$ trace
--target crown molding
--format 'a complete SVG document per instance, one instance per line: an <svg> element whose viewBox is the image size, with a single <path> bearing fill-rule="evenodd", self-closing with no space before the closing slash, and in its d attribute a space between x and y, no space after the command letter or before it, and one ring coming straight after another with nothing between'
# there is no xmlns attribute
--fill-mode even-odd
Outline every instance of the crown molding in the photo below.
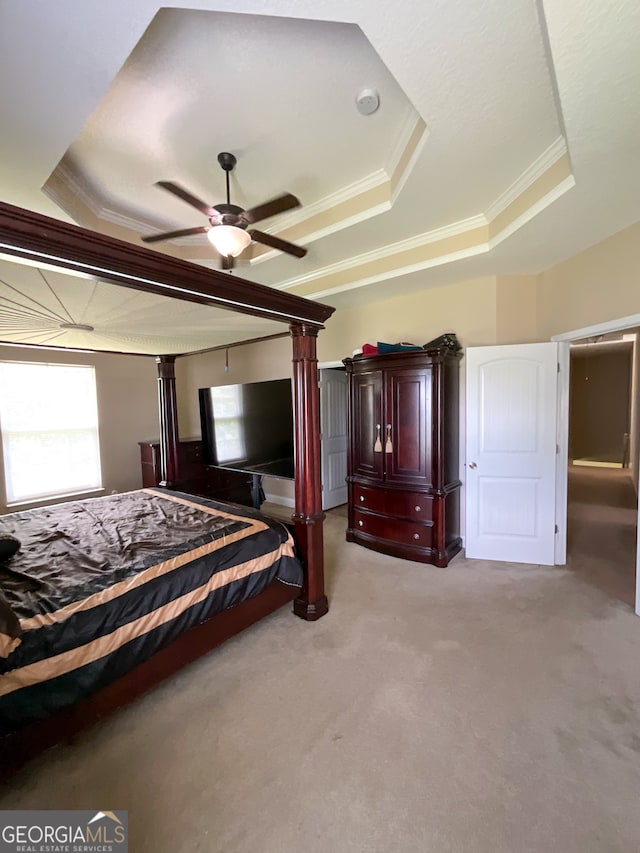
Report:
<svg viewBox="0 0 640 853"><path fill-rule="evenodd" d="M570 175L554 187L551 191L534 203L522 214L514 219L497 234L492 236L489 240L488 245L490 249L492 249L510 236L541 212L557 200L569 190L575 186L576 182L573 175Z"/></svg>
<svg viewBox="0 0 640 853"><path fill-rule="evenodd" d="M412 151L401 175L397 177L395 184L391 188L391 205L393 205L400 194L413 170L417 161L421 154L430 134L429 128L419 115L413 123L408 134L404 139L402 149L398 151L393 160L393 168L390 169L391 180L392 180L404 154L405 154L413 140L416 133L421 129L421 133L415 143Z"/></svg>
<svg viewBox="0 0 640 853"><path fill-rule="evenodd" d="M101 208L95 201L88 189L88 183L80 179L77 174L61 161L56 167L51 175L59 180L62 186L71 191L74 197L78 199L94 216L99 216ZM53 197L46 185L42 188L47 194ZM57 191L56 195L59 199L61 194Z"/></svg>
<svg viewBox="0 0 640 853"><path fill-rule="evenodd" d="M316 300L347 291L412 273L453 262L485 253L489 251L488 243L482 243L475 246L429 259L389 271L364 278L356 281L317 291L307 295L306 298Z"/></svg>
<svg viewBox="0 0 640 853"><path fill-rule="evenodd" d="M79 177L77 173L61 162L55 169L53 174L63 188L70 193L95 217L135 232L144 232L155 227L148 222L124 215L108 207L100 205L89 191L90 184ZM69 203L60 189L56 189L47 182L43 188L43 192L64 210L70 214Z"/></svg>
<svg viewBox="0 0 640 853"><path fill-rule="evenodd" d="M422 118L413 109L405 121L392 151L386 168L377 170L369 175L314 203L277 218L277 226L272 229L264 229L268 233L278 234L318 216L322 215L338 206L385 184L389 186L389 200L363 210L358 213L306 234L302 243L304 245L366 220L390 209L415 165L416 161L429 134L427 127ZM392 178L420 126L422 132L395 187L391 187ZM278 255L275 250L260 253L249 262L257 265Z"/></svg>
<svg viewBox="0 0 640 853"><path fill-rule="evenodd" d="M279 285L277 289L288 290L327 276L346 271L362 265L374 262L442 240L462 234L480 227L487 226L487 220L482 214L431 231L389 244L381 248L367 252L321 268L310 273L287 280ZM391 273L387 274L392 277Z"/></svg>
<svg viewBox="0 0 640 853"><path fill-rule="evenodd" d="M423 119L416 111L412 109L407 117L397 138L388 160L386 172L389 177L392 177L406 151L417 128L422 124L424 128L423 135L426 130L426 125Z"/></svg>
<svg viewBox="0 0 640 853"><path fill-rule="evenodd" d="M563 136L559 136L493 203L487 209L485 215L490 222L506 209L544 174L552 166L568 152L566 141Z"/></svg>
<svg viewBox="0 0 640 853"><path fill-rule="evenodd" d="M374 172L309 205L305 205L301 208L283 215L277 218L277 226L272 233L277 233L304 222L313 217L323 214L337 206L382 185L388 180L388 175L383 169L379 169Z"/></svg>

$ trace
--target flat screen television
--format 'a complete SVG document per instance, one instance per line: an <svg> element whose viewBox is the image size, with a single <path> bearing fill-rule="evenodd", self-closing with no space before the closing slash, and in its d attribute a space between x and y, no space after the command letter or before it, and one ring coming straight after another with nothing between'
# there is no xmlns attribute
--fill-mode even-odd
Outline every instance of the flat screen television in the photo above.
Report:
<svg viewBox="0 0 640 853"><path fill-rule="evenodd" d="M294 459L292 385L290 378L243 384L218 386L199 389L199 397L202 437L205 462L211 465L249 473L294 479Z"/></svg>

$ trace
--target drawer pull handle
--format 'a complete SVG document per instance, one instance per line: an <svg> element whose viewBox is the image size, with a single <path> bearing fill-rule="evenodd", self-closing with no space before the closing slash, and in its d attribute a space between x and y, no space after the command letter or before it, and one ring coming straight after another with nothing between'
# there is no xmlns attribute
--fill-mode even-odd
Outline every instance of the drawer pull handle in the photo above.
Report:
<svg viewBox="0 0 640 853"><path fill-rule="evenodd" d="M361 502L364 502L365 498L363 495L360 495L359 498Z"/></svg>
<svg viewBox="0 0 640 853"><path fill-rule="evenodd" d="M418 533L414 533L413 536L414 540L419 540L420 537Z"/></svg>
<svg viewBox="0 0 640 853"><path fill-rule="evenodd" d="M360 521L359 519L358 524L361 528L363 525L363 521L361 520Z"/></svg>
<svg viewBox="0 0 640 853"><path fill-rule="evenodd" d="M415 511L418 512L422 511L421 510L421 507L418 505L415 506Z"/></svg>

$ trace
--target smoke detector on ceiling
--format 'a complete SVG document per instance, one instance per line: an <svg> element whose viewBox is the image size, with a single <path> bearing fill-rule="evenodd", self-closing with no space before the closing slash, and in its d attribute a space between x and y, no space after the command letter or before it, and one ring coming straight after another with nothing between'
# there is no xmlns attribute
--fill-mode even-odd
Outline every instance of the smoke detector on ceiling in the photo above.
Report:
<svg viewBox="0 0 640 853"><path fill-rule="evenodd" d="M363 115L370 115L376 112L379 106L380 101L378 92L374 89L368 88L364 88L356 95L356 105L359 112Z"/></svg>

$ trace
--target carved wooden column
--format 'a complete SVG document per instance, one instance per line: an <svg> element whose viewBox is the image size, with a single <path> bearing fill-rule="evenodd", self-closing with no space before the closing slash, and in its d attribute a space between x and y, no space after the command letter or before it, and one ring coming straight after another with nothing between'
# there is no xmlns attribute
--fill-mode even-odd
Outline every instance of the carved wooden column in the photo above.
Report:
<svg viewBox="0 0 640 853"><path fill-rule="evenodd" d="M175 356L158 356L156 360L158 372L158 393L160 428L160 465L161 475L160 486L171 488L175 486L177 481L179 472L178 451L178 430L177 407L175 376Z"/></svg>
<svg viewBox="0 0 640 853"><path fill-rule="evenodd" d="M305 568L305 581L300 597L294 601L294 614L312 622L328 612L328 602L324 589L323 520L321 482L319 397L316 349L317 327L302 323L293 323L290 327L293 343L293 384L294 388L296 476L295 481L295 511L293 515L297 542Z"/></svg>

